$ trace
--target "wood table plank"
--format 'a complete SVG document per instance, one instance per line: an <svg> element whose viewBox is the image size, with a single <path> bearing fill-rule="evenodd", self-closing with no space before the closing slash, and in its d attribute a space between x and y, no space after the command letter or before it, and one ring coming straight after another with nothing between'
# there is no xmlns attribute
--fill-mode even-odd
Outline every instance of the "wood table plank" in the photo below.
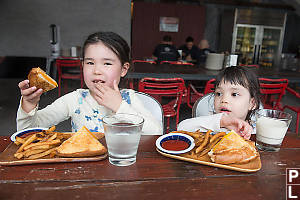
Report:
<svg viewBox="0 0 300 200"><path fill-rule="evenodd" d="M160 199L164 200L169 199L232 199L230 200L251 199L261 200L270 199L285 199L285 176L269 175L271 176L244 176L242 180L240 176L205 178L196 178L191 179L183 178L146 180L123 182L124 181L104 182L89 182L85 181L71 182L54 182L28 183L20 184L14 183L0 184L0 196L6 199L39 199L56 200L58 196L61 199L122 199Z"/></svg>

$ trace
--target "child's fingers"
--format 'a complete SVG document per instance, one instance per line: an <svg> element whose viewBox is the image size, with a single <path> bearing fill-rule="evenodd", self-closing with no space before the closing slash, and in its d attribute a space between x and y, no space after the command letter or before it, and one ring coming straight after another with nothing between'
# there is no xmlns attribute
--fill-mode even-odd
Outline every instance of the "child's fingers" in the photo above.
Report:
<svg viewBox="0 0 300 200"><path fill-rule="evenodd" d="M21 95L24 96L28 96L32 94L37 91L37 88L34 86L26 89L22 89L21 91Z"/></svg>
<svg viewBox="0 0 300 200"><path fill-rule="evenodd" d="M33 100L40 97L42 95L43 91L42 89L38 89L34 87L32 87L28 89L23 91L26 94L22 95L24 99L25 98L27 100Z"/></svg>
<svg viewBox="0 0 300 200"><path fill-rule="evenodd" d="M19 82L18 86L21 90L29 88L29 80L24 80L20 82Z"/></svg>

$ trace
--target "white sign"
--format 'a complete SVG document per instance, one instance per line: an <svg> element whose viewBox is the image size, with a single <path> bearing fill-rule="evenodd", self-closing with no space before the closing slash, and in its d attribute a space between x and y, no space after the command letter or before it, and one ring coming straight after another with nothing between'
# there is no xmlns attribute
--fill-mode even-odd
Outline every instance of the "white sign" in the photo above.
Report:
<svg viewBox="0 0 300 200"><path fill-rule="evenodd" d="M169 32L178 32L179 26L179 18L173 17L160 17L160 22L159 29L160 31Z"/></svg>

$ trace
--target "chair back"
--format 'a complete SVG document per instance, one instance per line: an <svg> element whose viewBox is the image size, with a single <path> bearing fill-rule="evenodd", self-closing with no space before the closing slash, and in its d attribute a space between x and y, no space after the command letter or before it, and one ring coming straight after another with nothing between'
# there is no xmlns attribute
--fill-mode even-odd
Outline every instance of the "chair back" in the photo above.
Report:
<svg viewBox="0 0 300 200"><path fill-rule="evenodd" d="M80 59L78 58L73 58L63 57L65 58L56 59L56 67L57 67L59 83L58 82L59 88L59 97L61 94L61 85L62 79L77 79L81 81L81 89L83 86L83 74L82 63Z"/></svg>
<svg viewBox="0 0 300 200"><path fill-rule="evenodd" d="M164 112L164 116L166 117L170 117L167 112L168 108L172 107L175 111L176 108L176 127L179 121L179 113L180 107L182 100L183 94L185 90L185 86L184 81L182 78L168 78L164 79L158 78L146 78L148 77L141 79L139 83L139 92L143 92L149 94L158 100L162 105Z"/></svg>
<svg viewBox="0 0 300 200"><path fill-rule="evenodd" d="M154 98L148 94L142 92L138 92L136 91L135 93L142 102L146 109L150 111L154 117L158 120L161 125L161 127L164 127L164 123L163 110L161 104Z"/></svg>
<svg viewBox="0 0 300 200"><path fill-rule="evenodd" d="M166 64L179 65L194 66L194 64L193 63L178 61L161 61L160 64Z"/></svg>
<svg viewBox="0 0 300 200"><path fill-rule="evenodd" d="M203 97L198 99L194 104L192 110L192 117L196 117L203 116L212 115L214 112L214 93L209 93L203 96Z"/></svg>
<svg viewBox="0 0 300 200"><path fill-rule="evenodd" d="M215 83L216 79L212 79L208 81L207 82L205 86L204 92L204 96L205 95L209 93L210 93L214 92L215 88Z"/></svg>
<svg viewBox="0 0 300 200"><path fill-rule="evenodd" d="M261 101L263 104L264 108L269 109L282 109L281 106L281 101L287 87L288 83L288 79L275 79L263 78L259 78L260 86L260 91L262 95L261 97Z"/></svg>
<svg viewBox="0 0 300 200"><path fill-rule="evenodd" d="M156 62L151 60L141 60L135 59L131 62L134 64L135 63L143 63L156 64Z"/></svg>

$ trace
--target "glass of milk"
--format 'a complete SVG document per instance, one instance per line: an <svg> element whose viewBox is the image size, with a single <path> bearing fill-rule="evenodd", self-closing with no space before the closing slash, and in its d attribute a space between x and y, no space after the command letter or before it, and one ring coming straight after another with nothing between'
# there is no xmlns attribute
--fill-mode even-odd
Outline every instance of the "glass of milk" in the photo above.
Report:
<svg viewBox="0 0 300 200"><path fill-rule="evenodd" d="M119 166L127 166L132 164L136 162L137 151L141 135L144 119L140 116L132 114L119 113L114 115L105 116L103 119L103 123L106 143L107 145L109 157L109 162L114 165Z"/></svg>
<svg viewBox="0 0 300 200"><path fill-rule="evenodd" d="M265 109L261 109L256 112L256 145L260 150L269 151L279 151L281 145L286 133L290 123L293 117L289 114L278 110Z"/></svg>

